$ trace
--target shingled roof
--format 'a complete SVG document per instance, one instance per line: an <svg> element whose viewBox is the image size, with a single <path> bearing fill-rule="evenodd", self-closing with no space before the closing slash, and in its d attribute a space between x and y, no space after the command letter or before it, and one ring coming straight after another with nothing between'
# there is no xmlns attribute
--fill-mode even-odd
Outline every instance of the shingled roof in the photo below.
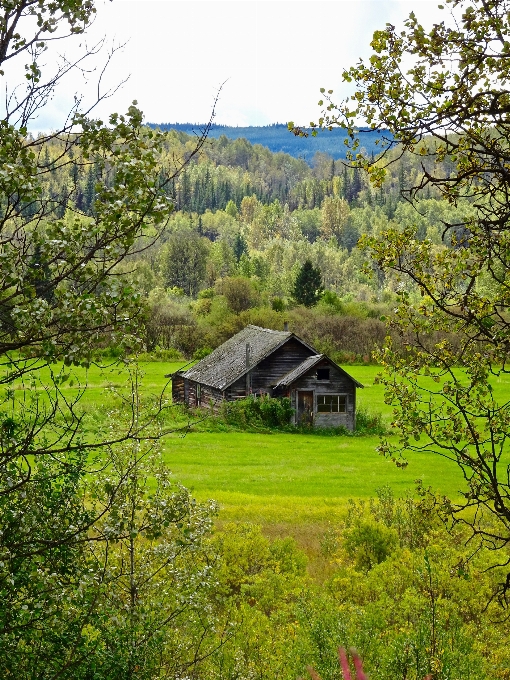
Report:
<svg viewBox="0 0 510 680"><path fill-rule="evenodd" d="M224 390L241 377L248 371L286 342L292 336L308 348L308 345L288 331L276 331L252 325L248 326L220 346L197 364L181 374L183 377L220 390ZM250 345L249 358L249 368L246 362L246 345Z"/></svg>
<svg viewBox="0 0 510 680"><path fill-rule="evenodd" d="M283 376L272 386L276 388L281 387L288 387L324 358L331 364L335 366L339 371L343 373L353 381L357 387L363 388L364 386L353 378L343 369L336 364L324 354L318 354L306 358L303 362Z"/></svg>

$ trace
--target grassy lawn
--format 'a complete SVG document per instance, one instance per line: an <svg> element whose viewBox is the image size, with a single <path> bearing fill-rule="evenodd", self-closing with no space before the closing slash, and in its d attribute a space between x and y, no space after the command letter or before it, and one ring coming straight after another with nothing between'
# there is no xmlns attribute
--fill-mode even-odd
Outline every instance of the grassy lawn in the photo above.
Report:
<svg viewBox="0 0 510 680"><path fill-rule="evenodd" d="M194 425L184 434L175 431L163 439L163 456L178 481L191 488L198 500L216 499L220 507L219 521L251 521L262 525L266 534L273 536L293 535L310 557L314 572L320 576L328 561L321 558L320 541L345 513L348 498L373 498L378 487L389 485L397 498L414 491L417 478L437 492L455 498L463 487L460 471L455 465L434 454L410 454L408 467L402 470L376 453L378 437L324 436L310 434L241 432L212 430L205 421ZM105 407L114 406L120 397L115 394L126 390L128 370L114 365L108 367L72 368L70 380L62 385L62 393L70 400L83 391L80 405L97 413L99 426ZM358 406L383 415L384 422L390 423L392 415L391 407L384 404L383 387L373 382L380 369L373 366L346 366L346 371L365 386L357 392ZM164 389L166 398L172 397L169 380L164 377L181 367L185 363L144 362L139 365L143 375L142 394L158 396ZM510 377L494 378L493 387L496 398L504 403L510 394ZM186 423L181 412L173 422L177 428ZM43 374L41 385L49 377Z"/></svg>
<svg viewBox="0 0 510 680"><path fill-rule="evenodd" d="M375 495L376 488L389 484L397 497L413 490L417 477L440 492L457 496L461 478L456 466L432 454L413 454L407 468L402 470L376 453L378 437L333 437L284 433L270 434L242 433L191 432L183 436L171 435L164 440L164 456L177 479L193 489L198 499L216 498L224 508L226 515L238 519L244 514L254 520L313 519L327 520L332 513L343 508L348 498L368 498Z"/></svg>
<svg viewBox="0 0 510 680"><path fill-rule="evenodd" d="M165 437L164 456L177 479L194 490L197 499L215 498L220 504L223 518L246 519L262 523L281 522L299 523L332 521L344 512L348 498L373 498L378 487L389 484L397 497L414 491L416 478L442 493L456 497L461 486L461 476L456 466L440 457L429 454L412 454L407 468L402 470L376 453L378 437L337 437L282 433L263 434L243 432L205 432L191 430L184 436L176 434ZM374 412L381 412L388 423L391 417L391 408L384 404L382 386L373 382L380 368L372 366L350 366L345 369L366 387L358 392L358 405Z"/></svg>
<svg viewBox="0 0 510 680"><path fill-rule="evenodd" d="M221 505L223 519L246 519L264 524L280 522L294 524L313 522L326 523L336 519L344 512L348 498L373 498L378 487L389 484L397 497L415 490L415 480L420 479L435 491L456 498L463 487L462 476L456 465L438 455L423 453L410 453L408 467L402 470L376 453L378 437L335 437L282 433L264 434L241 432L205 432L191 429L185 436L174 434L164 440L164 456L177 479L194 490L197 499L215 498ZM384 403L383 386L373 382L380 369L373 366L345 366L346 370L366 387L357 392L358 405L372 412L381 412L385 421L390 422L393 409ZM503 402L510 393L510 380L507 376L494 380L494 394Z"/></svg>
<svg viewBox="0 0 510 680"><path fill-rule="evenodd" d="M378 487L389 484L397 497L414 490L416 478L436 491L456 497L462 485L460 473L455 465L433 454L410 454L408 467L402 470L376 453L377 437L338 437L285 433L217 432L206 431L208 426L198 425L184 435L177 433L167 436L163 443L163 454L178 481L192 488L198 499L216 498L222 506L222 518L243 519L264 523L271 522L297 523L333 521L344 509L348 498L367 498L373 496ZM71 379L61 387L67 398L75 397L81 389L85 388L81 404L86 407L102 408L116 402L115 391L125 387L128 374L126 368L93 366L89 369L71 368ZM346 370L365 386L358 391L358 406L382 414L387 423L391 418L391 408L384 403L382 386L373 382L380 368L372 366L345 366ZM184 363L144 362L139 365L143 374L142 393L148 395L171 394L169 382L164 376L178 369ZM494 379L494 395L502 401L510 394L510 377ZM175 426L183 424L182 416Z"/></svg>

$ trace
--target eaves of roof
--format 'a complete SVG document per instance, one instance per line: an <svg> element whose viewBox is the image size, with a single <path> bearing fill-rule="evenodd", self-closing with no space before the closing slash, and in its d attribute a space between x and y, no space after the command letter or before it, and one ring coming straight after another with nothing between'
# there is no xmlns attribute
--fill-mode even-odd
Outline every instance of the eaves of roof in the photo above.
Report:
<svg viewBox="0 0 510 680"><path fill-rule="evenodd" d="M326 355L322 354L318 354L307 358L303 362L280 378L271 386L276 388L281 387L288 387L318 363L324 359L351 380L358 388L364 388L364 385L355 380L349 373L339 366Z"/></svg>

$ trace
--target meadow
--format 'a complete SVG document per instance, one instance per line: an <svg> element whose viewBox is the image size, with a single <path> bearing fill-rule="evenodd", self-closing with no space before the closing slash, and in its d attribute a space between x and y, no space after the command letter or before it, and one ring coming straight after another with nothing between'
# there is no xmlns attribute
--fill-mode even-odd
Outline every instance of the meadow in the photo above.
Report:
<svg viewBox="0 0 510 680"><path fill-rule="evenodd" d="M180 368L182 363L140 362L142 399L163 395L170 405L164 422L170 431L162 440L162 454L176 480L191 489L199 502L215 498L220 508L218 523L246 521L261 525L269 537L293 535L316 565L321 543L331 528L341 522L349 499L367 499L375 497L378 488L390 486L396 498L415 493L417 479L437 493L456 498L463 487L461 474L456 465L433 453L409 454L407 468L401 468L379 455L376 449L379 440L377 436L328 436L324 434L257 431L238 431L209 420L184 416L182 408L170 406L171 384L165 376ZM88 369L72 368L69 379L62 385L62 393L71 399L83 391L81 405L101 413L105 407L116 405L125 389L129 369L113 365L101 367L93 366ZM391 408L384 403L383 386L374 382L380 370L377 366L351 365L344 368L365 387L357 391L358 407L381 415L388 426L391 421ZM499 378L494 381L494 393L502 399L510 392L510 379Z"/></svg>
<svg viewBox="0 0 510 680"><path fill-rule="evenodd" d="M260 431L245 432L219 427L207 420L184 416L181 409L171 407L171 383L165 376L180 368L184 362L140 362L142 398L148 399L163 394L169 405L165 426L174 431L164 437L162 444L163 455L177 481L192 489L198 501L213 498L219 501L224 519L248 520L265 523L269 521L299 522L332 520L341 513L348 498L369 499L381 486L390 486L397 498L413 492L418 479L438 493L456 497L462 485L461 475L456 465L433 453L412 453L407 458L408 466L402 469L379 455L376 449L379 441L377 436L330 436L323 434ZM112 364L108 366L70 369L70 378L60 387L66 398L73 399L83 390L80 404L89 409L101 409L120 402L120 395L125 394L128 369ZM371 365L352 365L343 367L365 387L357 392L358 407L381 415L388 426L392 416L391 407L385 404L383 386L374 382L381 368ZM503 399L510 393L510 377L501 377L494 380L494 395ZM41 371L42 383L48 377Z"/></svg>

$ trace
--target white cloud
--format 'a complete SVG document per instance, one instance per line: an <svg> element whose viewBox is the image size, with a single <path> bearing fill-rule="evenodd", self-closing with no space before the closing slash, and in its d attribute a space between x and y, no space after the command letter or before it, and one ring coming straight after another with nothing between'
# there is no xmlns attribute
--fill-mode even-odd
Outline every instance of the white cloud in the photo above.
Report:
<svg viewBox="0 0 510 680"><path fill-rule="evenodd" d="M441 16L436 2L429 0L387 0L285 1L251 0L225 1L116 0L98 3L98 16L88 39L92 41L104 34L111 43L129 41L122 53L115 55L108 70L107 81L112 85L131 73L130 79L116 95L99 108L102 115L111 110L125 110L133 99L137 99L148 120L155 122L203 122L208 119L218 87L226 80L218 102L216 122L234 125L253 125L292 120L304 124L318 116L319 87L331 88L340 95L346 92L341 79L342 70L370 53L369 45L373 31L389 22L399 25L412 9L425 20ZM37 127L54 127L69 105L75 92L86 90L80 78L70 80L59 92ZM75 53L77 48L67 41L67 49Z"/></svg>

